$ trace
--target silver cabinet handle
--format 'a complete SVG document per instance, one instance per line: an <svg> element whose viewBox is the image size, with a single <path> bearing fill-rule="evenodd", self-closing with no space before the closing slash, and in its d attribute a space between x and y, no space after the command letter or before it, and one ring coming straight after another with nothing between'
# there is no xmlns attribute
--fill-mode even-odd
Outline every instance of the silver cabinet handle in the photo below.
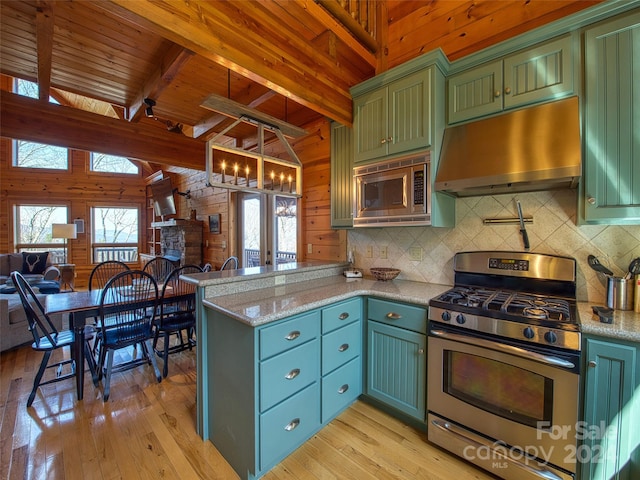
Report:
<svg viewBox="0 0 640 480"><path fill-rule="evenodd" d="M296 368L294 369L293 369L288 373L285 376L286 379L291 380L297 377L300 373L300 369Z"/></svg>
<svg viewBox="0 0 640 480"><path fill-rule="evenodd" d="M382 138L380 143L382 144L385 144L387 140L383 138L383 140Z"/></svg>
<svg viewBox="0 0 640 480"><path fill-rule="evenodd" d="M349 389L349 385L348 384L344 384L338 389L338 393L340 394L344 394Z"/></svg>
<svg viewBox="0 0 640 480"><path fill-rule="evenodd" d="M594 205L596 204L596 200L595 197L591 196L589 196L588 198L587 196L587 201L590 205Z"/></svg>
<svg viewBox="0 0 640 480"><path fill-rule="evenodd" d="M494 95L496 98L500 97L501 93L499 90L496 90L494 94Z"/></svg>
<svg viewBox="0 0 640 480"><path fill-rule="evenodd" d="M295 418L287 424L284 428L287 431L291 431L298 427L300 423L300 418Z"/></svg>
<svg viewBox="0 0 640 480"><path fill-rule="evenodd" d="M290 332L287 336L286 334L285 339L290 341L293 340L297 339L301 334L298 330Z"/></svg>
<svg viewBox="0 0 640 480"><path fill-rule="evenodd" d="M506 87L505 90L505 94L509 94L511 93L511 89L510 87Z"/></svg>
<svg viewBox="0 0 640 480"><path fill-rule="evenodd" d="M423 348L419 348L418 350L418 354L421 355L425 354L424 353L424 349Z"/></svg>
<svg viewBox="0 0 640 480"><path fill-rule="evenodd" d="M343 352L347 350L349 348L349 344L347 343L343 344L338 348L339 353L340 352Z"/></svg>
<svg viewBox="0 0 640 480"><path fill-rule="evenodd" d="M597 366L597 362L596 362L592 360L593 361L589 361L588 364L589 367L594 368Z"/></svg>
<svg viewBox="0 0 640 480"><path fill-rule="evenodd" d="M392 312L390 312L386 314L386 318L395 320L403 318L402 317L402 315Z"/></svg>
<svg viewBox="0 0 640 480"><path fill-rule="evenodd" d="M338 318L340 319L338 320L344 320L348 318L349 317L349 313L345 312L341 313Z"/></svg>

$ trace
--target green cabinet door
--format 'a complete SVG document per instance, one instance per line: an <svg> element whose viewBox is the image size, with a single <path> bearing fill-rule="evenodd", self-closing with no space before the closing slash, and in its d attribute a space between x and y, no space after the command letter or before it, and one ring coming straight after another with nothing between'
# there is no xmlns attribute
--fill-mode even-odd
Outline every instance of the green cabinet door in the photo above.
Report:
<svg viewBox="0 0 640 480"><path fill-rule="evenodd" d="M354 117L355 149L354 164L365 163L390 155L426 149L431 146L432 138L431 111L431 78L433 74L433 66L416 72L394 81L384 86L354 97Z"/></svg>
<svg viewBox="0 0 640 480"><path fill-rule="evenodd" d="M618 224L640 223L640 130L640 11L632 13L590 28L585 32L585 102L584 137L585 141L584 162L584 184L581 189L580 208L586 223Z"/></svg>
<svg viewBox="0 0 640 480"><path fill-rule="evenodd" d="M354 98L354 111L355 151L354 163L363 162L373 159L385 156L387 152L388 122L387 124L388 112L388 89L384 87Z"/></svg>
<svg viewBox="0 0 640 480"><path fill-rule="evenodd" d="M448 81L448 123L455 123L492 114L504 110L567 96L574 92L574 80L575 58L573 54L576 37L572 35L567 35L489 63L486 63L450 77Z"/></svg>
<svg viewBox="0 0 640 480"><path fill-rule="evenodd" d="M424 423L426 415L426 335L370 320L368 320L368 340L367 353L368 357L367 381L366 394Z"/></svg>
<svg viewBox="0 0 640 480"><path fill-rule="evenodd" d="M640 345L623 342L613 342L606 339L586 338L586 361L584 418L586 435L578 449L577 456L582 472L580 477L584 480L630 480L640 478Z"/></svg>
<svg viewBox="0 0 640 480"><path fill-rule="evenodd" d="M331 180L330 191L331 213L331 228L349 228L353 226L353 158L354 153L353 144L353 133L352 129L338 123L331 123Z"/></svg>

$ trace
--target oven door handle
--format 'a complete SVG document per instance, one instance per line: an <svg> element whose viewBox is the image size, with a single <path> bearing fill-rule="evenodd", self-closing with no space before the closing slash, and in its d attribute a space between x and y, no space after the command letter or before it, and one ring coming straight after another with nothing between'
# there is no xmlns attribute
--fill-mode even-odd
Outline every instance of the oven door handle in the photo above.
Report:
<svg viewBox="0 0 640 480"><path fill-rule="evenodd" d="M447 339L490 349L496 351L515 355L520 357L537 361L548 365L570 369L576 368L574 363L557 357L541 354L536 352L528 351L522 348L497 342L477 338L458 334L451 333L441 330L432 330L431 334L439 338Z"/></svg>
<svg viewBox="0 0 640 480"><path fill-rule="evenodd" d="M524 470L532 473L542 478L550 480L562 480L561 478L549 470L536 468L512 457L506 456L501 452L493 448L498 442L494 442L491 444L484 444L475 440L467 435L460 429L451 424L451 423L439 420L432 420L431 423L436 427L452 435L456 436L477 447L488 447L491 451L505 459L516 464Z"/></svg>

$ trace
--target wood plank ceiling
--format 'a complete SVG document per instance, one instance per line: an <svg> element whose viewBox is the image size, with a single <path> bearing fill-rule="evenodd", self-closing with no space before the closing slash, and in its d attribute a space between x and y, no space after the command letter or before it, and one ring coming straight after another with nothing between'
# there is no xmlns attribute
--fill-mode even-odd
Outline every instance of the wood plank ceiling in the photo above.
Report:
<svg viewBox="0 0 640 480"><path fill-rule="evenodd" d="M349 88L392 66L436 47L452 35L452 18L479 37L476 42L491 43L523 31L598 2L573 0L541 2L534 8L518 7L528 15L524 22L498 29L469 27L497 15L508 19L504 4L519 4L523 2L449 0L445 1L309 0L199 1L109 0L91 1L16 0L0 2L0 72L5 75L39 82L41 103L2 92L2 120L0 135L52 143L58 138L68 147L88 149L111 131L117 131L121 140L108 142L109 153L129 152L129 156L160 163L204 169L204 142L230 124L230 118L200 106L212 94L223 96L299 127L326 117L349 125L353 119ZM256 127L241 123L227 134L229 143L248 149L256 146ZM137 144L155 139L159 142L156 149L174 142L188 154L175 156L176 152L153 153L153 148L136 149ZM474 49L465 39L452 42L449 55ZM43 109L48 115L34 115L51 94L61 105ZM145 97L155 100L154 119L145 118ZM93 129L74 134L74 125L91 124ZM178 124L183 133L180 139L168 130Z"/></svg>

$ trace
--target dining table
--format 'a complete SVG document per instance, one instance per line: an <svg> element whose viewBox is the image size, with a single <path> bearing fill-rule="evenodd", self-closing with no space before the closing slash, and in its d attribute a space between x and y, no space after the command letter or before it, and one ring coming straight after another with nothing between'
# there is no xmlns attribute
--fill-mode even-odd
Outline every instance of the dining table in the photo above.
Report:
<svg viewBox="0 0 640 480"><path fill-rule="evenodd" d="M100 305L102 289L95 290L63 292L46 296L44 308L47 315L58 314L69 314L69 324L75 335L74 344L74 359L84 359L85 327L88 319L98 317L100 313ZM76 387L78 400L82 400L85 368L85 361L76 360ZM175 301L178 297L171 294L171 290L167 289L164 296L157 299L152 296L147 301L140 304L140 306L152 307L157 305L164 299ZM159 284L159 292L162 292L162 284ZM110 303L107 298L106 304Z"/></svg>

